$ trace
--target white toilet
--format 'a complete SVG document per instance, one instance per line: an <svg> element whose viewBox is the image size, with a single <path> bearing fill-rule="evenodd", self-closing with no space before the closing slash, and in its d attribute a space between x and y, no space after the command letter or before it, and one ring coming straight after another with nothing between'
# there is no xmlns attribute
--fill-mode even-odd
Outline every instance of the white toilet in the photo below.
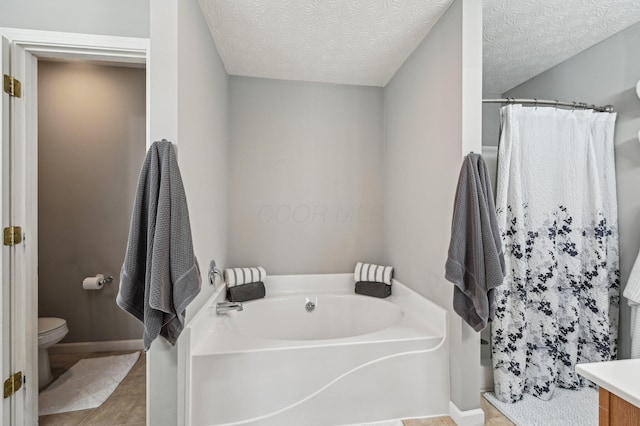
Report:
<svg viewBox="0 0 640 426"><path fill-rule="evenodd" d="M38 318L38 360L39 388L42 388L51 382L52 378L49 359L48 348L62 340L69 331L67 325L66 320L52 317Z"/></svg>

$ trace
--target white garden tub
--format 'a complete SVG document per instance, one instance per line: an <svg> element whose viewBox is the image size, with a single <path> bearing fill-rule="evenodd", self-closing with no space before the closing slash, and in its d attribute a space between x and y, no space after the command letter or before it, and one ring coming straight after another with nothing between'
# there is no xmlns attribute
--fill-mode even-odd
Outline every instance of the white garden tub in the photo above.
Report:
<svg viewBox="0 0 640 426"><path fill-rule="evenodd" d="M237 425L318 426L354 424L393 419L447 415L449 400L447 312L394 280L392 297L381 299L354 294L353 274L333 275L273 276L266 280L267 295L265 299L244 303L244 311L216 315L214 306L224 294L216 294L188 326L189 344L186 411L188 424L195 426L214 425ZM307 311L304 306L310 301L316 305L312 311Z"/></svg>

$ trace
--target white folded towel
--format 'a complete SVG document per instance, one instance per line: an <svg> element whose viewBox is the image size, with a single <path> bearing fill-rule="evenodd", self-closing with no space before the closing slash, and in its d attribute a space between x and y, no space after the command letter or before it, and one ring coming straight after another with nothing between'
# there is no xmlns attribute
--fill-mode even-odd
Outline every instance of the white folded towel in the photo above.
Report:
<svg viewBox="0 0 640 426"><path fill-rule="evenodd" d="M235 268L225 269L224 276L228 287L233 287L239 285L258 282L264 282L267 273L263 267L251 267L249 268Z"/></svg>
<svg viewBox="0 0 640 426"><path fill-rule="evenodd" d="M389 266L383 266L358 262L355 267L354 278L356 282L377 282L391 285L393 276L393 267Z"/></svg>
<svg viewBox="0 0 640 426"><path fill-rule="evenodd" d="M640 253L635 262L624 290L623 292L623 296L628 299L628 304L631 308L631 352L631 358L640 358L640 316L638 310L640 306Z"/></svg>

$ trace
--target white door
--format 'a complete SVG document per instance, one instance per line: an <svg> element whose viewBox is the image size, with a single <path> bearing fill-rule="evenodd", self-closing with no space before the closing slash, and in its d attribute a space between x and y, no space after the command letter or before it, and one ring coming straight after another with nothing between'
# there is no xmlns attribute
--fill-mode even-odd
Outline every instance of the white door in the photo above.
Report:
<svg viewBox="0 0 640 426"><path fill-rule="evenodd" d="M2 199L2 229L10 225L10 204L9 200L10 194L9 167L10 131L10 116L9 112L10 100L9 94L4 92L4 75L9 75L9 43L3 36L0 41L1 73L3 80L0 107L0 139L1 143L0 156L0 195ZM4 382L11 374L10 315L11 285L10 266L11 248L2 245L2 260L0 264L0 274L2 278L2 286L0 294L0 316L2 323L0 330L0 379ZM11 399L5 398L3 393L3 400L0 406L0 413L1 425L11 425Z"/></svg>

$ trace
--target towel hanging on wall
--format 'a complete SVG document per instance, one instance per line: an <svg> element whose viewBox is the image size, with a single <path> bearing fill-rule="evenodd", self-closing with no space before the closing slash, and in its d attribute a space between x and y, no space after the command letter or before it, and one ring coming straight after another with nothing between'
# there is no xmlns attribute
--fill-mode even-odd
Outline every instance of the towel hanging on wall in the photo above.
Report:
<svg viewBox="0 0 640 426"><path fill-rule="evenodd" d="M623 296L628 299L628 304L631 309L630 334L631 334L631 358L640 358L640 317L639 313L640 303L640 252L634 264L625 288L623 292Z"/></svg>
<svg viewBox="0 0 640 426"><path fill-rule="evenodd" d="M445 278L454 284L453 308L475 331L481 331L493 317L494 311L493 289L502 283L505 275L505 266L501 240L498 229L494 202L489 174L481 155L471 153L465 158L460 174L455 199L450 244L445 269Z"/></svg>
<svg viewBox="0 0 640 426"><path fill-rule="evenodd" d="M121 308L134 316L144 324L143 344L147 351L153 340L160 334L174 346L184 326L186 306L196 297L202 287L198 263L194 253L186 196L172 144L164 140L152 144L145 159L140 176L133 209L128 244L124 263L121 272L120 286L116 301Z"/></svg>

